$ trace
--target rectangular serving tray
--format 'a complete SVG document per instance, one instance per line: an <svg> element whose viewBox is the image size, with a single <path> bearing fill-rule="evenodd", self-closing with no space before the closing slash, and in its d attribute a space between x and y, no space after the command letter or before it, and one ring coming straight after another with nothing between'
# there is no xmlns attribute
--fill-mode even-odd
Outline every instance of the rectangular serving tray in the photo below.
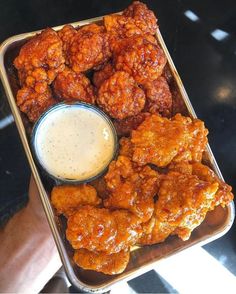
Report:
<svg viewBox="0 0 236 294"><path fill-rule="evenodd" d="M70 282L79 289L90 292L101 292L108 291L112 286L121 281L127 281L152 269L159 260L170 256L176 253L195 245L203 245L212 241L224 235L230 228L233 222L235 216L234 205L232 201L226 208L218 207L213 211L209 212L204 222L197 228L193 232L190 239L184 242L175 236L171 236L163 243L148 246L136 247L132 249L130 261L125 271L118 275L111 276L91 271L81 269L74 264L72 257L73 255L71 247L65 237L65 221L58 217L51 205L49 196L51 186L37 167L32 154L29 144L28 126L21 114L16 104L15 98L17 89L17 76L13 64L14 58L18 55L20 47L30 38L42 31L36 31L11 37L2 43L0 47L0 72L1 78L19 133L27 157L36 183L47 218L59 252L61 259ZM158 28L156 35L158 41L165 53L175 86L175 90L184 103L186 108L187 114L195 118L196 115L180 78L173 62L170 56L160 32ZM223 178L209 145L208 145L204 155L205 161L215 172L222 181ZM102 17L98 17L70 24L76 27L96 22L101 22ZM54 27L53 29L58 30L63 26Z"/></svg>

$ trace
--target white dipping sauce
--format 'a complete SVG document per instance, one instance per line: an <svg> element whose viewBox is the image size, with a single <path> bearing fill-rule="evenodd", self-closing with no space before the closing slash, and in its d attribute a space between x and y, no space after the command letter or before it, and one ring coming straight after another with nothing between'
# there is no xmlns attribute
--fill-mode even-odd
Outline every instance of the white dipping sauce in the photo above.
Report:
<svg viewBox="0 0 236 294"><path fill-rule="evenodd" d="M35 151L39 161L48 173L59 178L75 180L84 180L95 176L104 170L111 160L114 154L115 148L115 142L114 135L110 126L103 116L91 108L73 106L58 108L51 112L46 116L39 125L35 134Z"/></svg>

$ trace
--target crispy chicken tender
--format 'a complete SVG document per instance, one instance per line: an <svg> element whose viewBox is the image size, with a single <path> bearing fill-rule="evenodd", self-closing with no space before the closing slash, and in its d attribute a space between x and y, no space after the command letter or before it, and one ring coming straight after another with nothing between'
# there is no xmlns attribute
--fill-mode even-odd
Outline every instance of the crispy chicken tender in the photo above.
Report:
<svg viewBox="0 0 236 294"><path fill-rule="evenodd" d="M137 1L134 1L131 5L126 8L123 13L124 16L133 18L135 21L136 26L144 33L149 33L153 35L155 34L158 26L157 25L157 20L153 11L149 10L145 4L141 2Z"/></svg>
<svg viewBox="0 0 236 294"><path fill-rule="evenodd" d="M138 84L144 84L149 81L153 81L157 79L162 73L164 67L166 63L166 58L164 53L162 49L154 42L150 41L150 37L154 40L153 36L148 37L147 35L143 36L136 36L123 40L116 45L114 56L114 63L116 70L126 71L135 79Z"/></svg>
<svg viewBox="0 0 236 294"><path fill-rule="evenodd" d="M97 196L97 194L96 190L92 186L85 184L81 185L75 186L66 185L62 186L56 186L52 189L51 196L51 201L53 205L56 209L58 214L63 214L67 217L68 217L76 211L80 206L87 205L97 206L101 203L101 199Z"/></svg>
<svg viewBox="0 0 236 294"><path fill-rule="evenodd" d="M62 41L63 45L63 51L66 64L68 64L68 48L70 47L72 40L73 42L73 37L76 35L77 31L72 25L64 25L62 29L58 31L58 35Z"/></svg>
<svg viewBox="0 0 236 294"><path fill-rule="evenodd" d="M109 170L105 177L105 180L110 191L111 192L108 198L103 201L105 207L126 209L133 213L140 218L142 222L148 221L151 217L153 213L154 207L154 197L157 192L158 186L158 173L147 166L140 168L134 167L130 159L123 156L119 156L117 160L112 162L109 166Z"/></svg>
<svg viewBox="0 0 236 294"><path fill-rule="evenodd" d="M67 225L66 235L68 240L74 249L84 248L93 251L101 251L108 254L112 254L128 248L135 244L141 233L141 228L139 219L129 212L124 210L111 211L103 208L97 208L90 206L82 206L74 214L69 217Z"/></svg>
<svg viewBox="0 0 236 294"><path fill-rule="evenodd" d="M102 84L98 92L97 102L100 107L111 116L114 118L121 119L138 114L143 109L145 102L145 95L142 89L138 87L136 83L132 77L126 72L119 71L116 72Z"/></svg>
<svg viewBox="0 0 236 294"><path fill-rule="evenodd" d="M156 80L147 82L143 87L144 87L145 92L147 100L146 102L145 109L148 112L153 113L160 114L163 116L170 117L172 113L172 95L170 91L170 89L167 82L165 78L161 76L157 79Z"/></svg>
<svg viewBox="0 0 236 294"><path fill-rule="evenodd" d="M17 95L17 105L19 106L20 110L26 114L30 121L34 122L39 118L42 113L48 109L48 108L56 103L56 101L52 96L51 91L49 87L40 92L35 91L35 89L28 87L23 87L22 89L18 90Z"/></svg>
<svg viewBox="0 0 236 294"><path fill-rule="evenodd" d="M178 114L170 120L166 118L163 118L154 114L144 120L145 121L134 131L132 131L131 142L133 143L134 147L133 161L140 165L144 165L150 163L157 165L159 167L165 167L173 161L179 161L184 159L190 161L201 161L202 157L202 153L206 147L208 130L204 126L203 122L197 119L192 119L188 117L184 117L180 114Z"/></svg>
<svg viewBox="0 0 236 294"><path fill-rule="evenodd" d="M171 171L164 177L160 184L158 195L158 199L155 205L155 221L151 234L144 234L139 241L140 244L151 244L164 241L170 234L176 234L183 240L189 239L192 231L203 222L208 211L212 209L212 203L214 202L215 196L219 186L217 182L210 183L201 180L196 176L183 174Z"/></svg>
<svg viewBox="0 0 236 294"><path fill-rule="evenodd" d="M84 269L89 270L95 270L95 271L110 275L122 273L125 269L129 261L130 253L131 252L123 250L117 253L109 254L109 255L105 253L101 252L90 251L86 249L78 249L80 250L76 250L73 258L76 264Z"/></svg>
<svg viewBox="0 0 236 294"><path fill-rule="evenodd" d="M115 70L111 63L108 63L104 65L104 66L101 70L97 71L94 72L93 77L93 83L98 89L102 85L104 81L111 77L115 72Z"/></svg>
<svg viewBox="0 0 236 294"><path fill-rule="evenodd" d="M82 101L93 104L95 103L95 98L93 86L91 85L90 81L86 76L81 73L77 73L75 72L69 68L65 68L64 71L58 74L53 84L54 93L55 93L57 97L61 100L77 100Z"/></svg>
<svg viewBox="0 0 236 294"><path fill-rule="evenodd" d="M43 81L49 84L53 81L58 73L63 70L65 61L63 55L62 46L62 42L55 31L51 28L47 28L27 42L25 45L23 45L18 56L14 61L14 64L18 71L21 86L22 85L27 84L25 85L32 87L39 81ZM40 72L38 71L40 68Z"/></svg>
<svg viewBox="0 0 236 294"><path fill-rule="evenodd" d="M129 136L132 130L136 130L137 128L145 119L147 117L151 114L150 113L142 112L134 116L129 117L122 120L114 120L114 122L113 122L117 132L118 137L119 136Z"/></svg>
<svg viewBox="0 0 236 294"><path fill-rule="evenodd" d="M91 24L83 27L78 30L76 34L73 38L71 43L68 49L68 60L70 65L75 72L82 72L98 66L106 62L111 56L108 39L108 36L103 26L99 26L95 24Z"/></svg>

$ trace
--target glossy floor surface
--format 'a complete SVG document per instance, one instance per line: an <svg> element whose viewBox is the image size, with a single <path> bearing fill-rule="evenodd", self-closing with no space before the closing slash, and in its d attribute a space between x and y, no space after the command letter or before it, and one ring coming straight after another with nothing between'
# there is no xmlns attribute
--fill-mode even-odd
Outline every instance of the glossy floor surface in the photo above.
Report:
<svg viewBox="0 0 236 294"><path fill-rule="evenodd" d="M209 131L209 141L217 161L226 181L236 190L236 57L236 0L206 0L202 1L178 0L154 0L152 1L145 1L158 17L160 28L167 46L185 86L198 117L204 120ZM70 0L66 1L20 0L1 0L0 5L0 41L16 34L32 31L50 26L54 26L119 11L125 8L132 1L111 0L84 1ZM0 209L0 223L6 221L7 217L25 204L27 200L27 193L30 171L2 86L0 90ZM236 276L236 237L234 224L231 230L223 237L205 246L204 249L212 255L232 273ZM175 292L175 286L166 281L155 272L150 272L128 283L135 292L147 292L164 293ZM6 207L6 198L12 203Z"/></svg>

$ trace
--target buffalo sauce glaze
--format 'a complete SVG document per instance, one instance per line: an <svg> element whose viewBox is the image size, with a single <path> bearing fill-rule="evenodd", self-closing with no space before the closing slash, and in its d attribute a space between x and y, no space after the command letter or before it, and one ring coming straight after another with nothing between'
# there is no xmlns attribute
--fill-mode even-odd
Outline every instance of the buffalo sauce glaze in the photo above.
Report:
<svg viewBox="0 0 236 294"><path fill-rule="evenodd" d="M75 180L83 180L91 178L100 173L109 163L113 156L115 148L115 142L114 135L110 126L106 120L98 113L92 109L80 107L68 107L55 110L42 121L38 127L35 138L35 150L39 161L48 173L59 178Z"/></svg>

